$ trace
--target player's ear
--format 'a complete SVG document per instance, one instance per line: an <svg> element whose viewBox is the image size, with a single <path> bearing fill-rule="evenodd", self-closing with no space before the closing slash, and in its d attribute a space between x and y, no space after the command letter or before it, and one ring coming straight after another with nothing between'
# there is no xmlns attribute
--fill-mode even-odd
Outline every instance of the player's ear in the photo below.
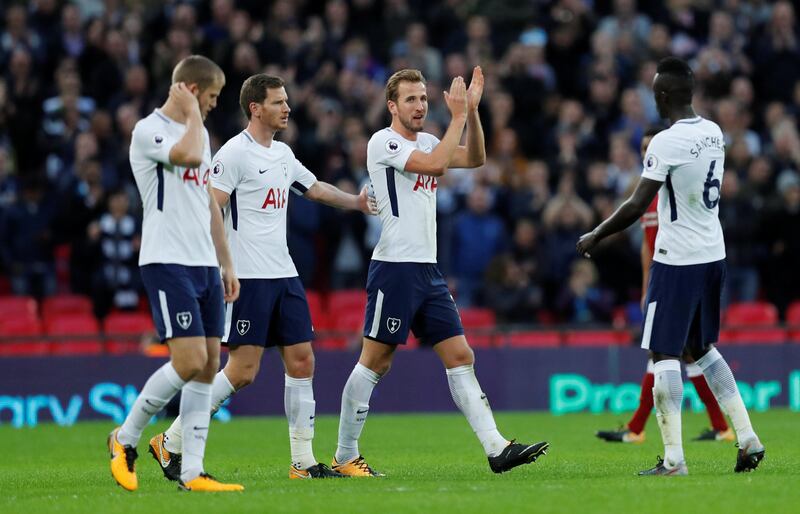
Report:
<svg viewBox="0 0 800 514"><path fill-rule="evenodd" d="M196 97L199 97L200 93L201 92L199 87L198 84L194 83L195 84L190 84L187 86L189 91Z"/></svg>
<svg viewBox="0 0 800 514"><path fill-rule="evenodd" d="M251 115L251 118L260 118L260 104L256 102L250 102L248 107L250 111Z"/></svg>
<svg viewBox="0 0 800 514"><path fill-rule="evenodd" d="M396 115L397 113L397 107L395 102L390 100L388 101L387 102L387 107L389 111L392 115Z"/></svg>

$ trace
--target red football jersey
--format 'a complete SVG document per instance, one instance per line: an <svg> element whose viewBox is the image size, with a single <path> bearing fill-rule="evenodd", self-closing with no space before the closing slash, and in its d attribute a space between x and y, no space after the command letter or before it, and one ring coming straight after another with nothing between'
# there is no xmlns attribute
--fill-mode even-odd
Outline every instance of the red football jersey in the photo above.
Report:
<svg viewBox="0 0 800 514"><path fill-rule="evenodd" d="M658 200L658 196L656 196L651 203L644 214L640 219L640 225L644 231L644 237L650 249L651 255L654 255L655 244L658 227L658 215L657 210Z"/></svg>

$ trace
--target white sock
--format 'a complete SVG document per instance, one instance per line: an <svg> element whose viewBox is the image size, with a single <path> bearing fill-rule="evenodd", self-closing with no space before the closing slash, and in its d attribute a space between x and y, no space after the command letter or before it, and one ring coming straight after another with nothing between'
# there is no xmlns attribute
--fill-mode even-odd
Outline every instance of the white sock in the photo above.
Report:
<svg viewBox="0 0 800 514"><path fill-rule="evenodd" d="M497 430L494 418L486 396L482 391L475 375L473 365L465 365L446 370L449 387L454 401L464 415L483 446L487 456L493 457L499 454L509 443Z"/></svg>
<svg viewBox="0 0 800 514"><path fill-rule="evenodd" d="M183 421L182 432L183 448L181 474L181 481L186 482L195 478L204 471L203 460L207 437L210 418L211 396L212 385L195 381L190 381L182 389L180 408L180 415Z"/></svg>
<svg viewBox="0 0 800 514"><path fill-rule="evenodd" d="M687 377L691 379L692 378L703 375L703 370L695 363L686 363L685 368Z"/></svg>
<svg viewBox="0 0 800 514"><path fill-rule="evenodd" d="M664 466L670 470L676 467L685 460L682 445L681 418L681 407L683 396L683 384L679 360L663 360L653 364L655 378L653 390L655 407L665 449Z"/></svg>
<svg viewBox="0 0 800 514"><path fill-rule="evenodd" d="M211 417L215 414L220 407L229 397L235 393L235 390L222 369L216 375L212 384L211 395ZM182 428L181 417L177 416L165 433L164 447L170 452L179 454L182 453Z"/></svg>
<svg viewBox="0 0 800 514"><path fill-rule="evenodd" d="M303 470L316 465L317 462L313 454L312 443L314 437L315 415L315 403L313 393L312 378L295 378L285 375L285 393L284 398L285 410L288 421L292 465L298 469Z"/></svg>
<svg viewBox="0 0 800 514"><path fill-rule="evenodd" d="M336 462L343 463L359 456L358 440L361 434L369 409L369 400L375 386L381 378L378 374L357 362L343 390L338 437L338 444L335 456Z"/></svg>
<svg viewBox="0 0 800 514"><path fill-rule="evenodd" d="M168 362L150 376L133 405L118 433L118 439L121 444L136 447L144 429L154 415L161 411L164 407L185 384L176 371L171 362Z"/></svg>
<svg viewBox="0 0 800 514"><path fill-rule="evenodd" d="M709 352L696 362L703 372L711 390L722 408L729 416L736 432L739 446L744 447L753 441L760 446L760 442L752 427L748 413L745 407L732 373L726 361L716 348L712 348Z"/></svg>

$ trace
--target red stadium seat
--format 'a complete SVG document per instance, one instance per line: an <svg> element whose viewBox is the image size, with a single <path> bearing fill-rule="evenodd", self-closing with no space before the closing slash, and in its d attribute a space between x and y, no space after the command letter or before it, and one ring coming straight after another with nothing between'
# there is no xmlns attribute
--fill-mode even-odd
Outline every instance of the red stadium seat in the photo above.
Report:
<svg viewBox="0 0 800 514"><path fill-rule="evenodd" d="M778 312L775 306L766 302L747 302L743 303L732 304L725 313L724 320L724 324L730 327L737 327L768 326L778 324Z"/></svg>
<svg viewBox="0 0 800 514"><path fill-rule="evenodd" d="M786 323L791 327L795 327L800 328L800 301L795 301L790 304L786 312Z"/></svg>
<svg viewBox="0 0 800 514"><path fill-rule="evenodd" d="M331 319L331 324L333 329L339 331L358 333L360 334L364 325L364 315L363 311L351 310L347 310L339 313L335 318Z"/></svg>
<svg viewBox="0 0 800 514"><path fill-rule="evenodd" d="M110 314L104 321L103 328L106 338L105 348L108 353L116 354L127 353L134 353L139 352L141 343L141 337L146 334L155 332L155 328L150 316L144 313L132 312L128 313L124 312Z"/></svg>
<svg viewBox="0 0 800 514"><path fill-rule="evenodd" d="M313 325L316 330L324 330L330 328L330 322L329 317L324 307L321 294L315 291L306 291L306 296L308 301L309 309Z"/></svg>
<svg viewBox="0 0 800 514"><path fill-rule="evenodd" d="M42 316L46 323L51 318L55 316L67 315L71 314L88 315L92 315L92 301L86 296L65 294L51 297L45 299L42 304Z"/></svg>
<svg viewBox="0 0 800 514"><path fill-rule="evenodd" d="M362 289L347 289L339 291L333 291L328 297L328 313L331 319L335 319L341 312L358 312L363 318L367 305L367 293Z"/></svg>
<svg viewBox="0 0 800 514"><path fill-rule="evenodd" d="M4 317L0 322L0 335L2 335L2 340L0 340L0 356L40 355L44 355L48 353L48 342L34 338L42 335L42 330L40 321L36 318L28 319L21 317Z"/></svg>
<svg viewBox="0 0 800 514"><path fill-rule="evenodd" d="M494 328L496 321L495 313L491 309L481 308L465 308L460 310L461 321L464 328Z"/></svg>
<svg viewBox="0 0 800 514"><path fill-rule="evenodd" d="M494 336L492 333L482 330L475 330L469 331L465 331L465 336L470 347L475 348L490 348L495 346Z"/></svg>
<svg viewBox="0 0 800 514"><path fill-rule="evenodd" d="M526 331L522 332L513 332L508 335L508 345L515 348L541 348L546 347L551 348L559 346L561 341L561 334L556 331Z"/></svg>
<svg viewBox="0 0 800 514"><path fill-rule="evenodd" d="M725 329L720 332L720 342L724 344L780 344L786 342L788 338L787 330L779 327L766 327L764 328L751 328Z"/></svg>
<svg viewBox="0 0 800 514"><path fill-rule="evenodd" d="M37 306L36 301L33 297L25 296L2 296L0 299L0 315L3 319L14 318L22 318L28 320L37 319Z"/></svg>
<svg viewBox="0 0 800 514"><path fill-rule="evenodd" d="M102 352L102 345L100 340L99 325L97 321L92 315L80 314L55 315L46 321L46 333L55 339L50 346L51 353L56 355L79 354L97 354Z"/></svg>
<svg viewBox="0 0 800 514"><path fill-rule="evenodd" d="M320 337L313 342L313 346L315 350L341 351L347 349L347 338L343 337Z"/></svg>
<svg viewBox="0 0 800 514"><path fill-rule="evenodd" d="M623 330L573 330L566 332L564 341L567 346L594 347L617 346L630 344L632 340L630 332Z"/></svg>

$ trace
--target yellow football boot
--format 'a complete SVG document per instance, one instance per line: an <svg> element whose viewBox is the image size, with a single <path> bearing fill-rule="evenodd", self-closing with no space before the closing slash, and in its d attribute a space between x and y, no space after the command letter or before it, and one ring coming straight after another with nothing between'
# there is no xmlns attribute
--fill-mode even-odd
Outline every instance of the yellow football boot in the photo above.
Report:
<svg viewBox="0 0 800 514"><path fill-rule="evenodd" d="M107 443L111 460L110 464L112 476L120 486L129 491L135 491L138 487L138 481L135 470L135 461L138 456L136 449L130 446L124 446L118 441L117 437L120 427L116 427L108 436Z"/></svg>
<svg viewBox="0 0 800 514"><path fill-rule="evenodd" d="M228 484L222 483L213 478L212 476L202 472L198 477L187 482L180 482L180 488L186 491L201 492L236 492L243 491L244 487L239 484Z"/></svg>
<svg viewBox="0 0 800 514"><path fill-rule="evenodd" d="M333 470L343 475L354 477L383 477L386 475L374 470L368 465L363 457L360 455L350 460L339 464L334 457L331 467Z"/></svg>

